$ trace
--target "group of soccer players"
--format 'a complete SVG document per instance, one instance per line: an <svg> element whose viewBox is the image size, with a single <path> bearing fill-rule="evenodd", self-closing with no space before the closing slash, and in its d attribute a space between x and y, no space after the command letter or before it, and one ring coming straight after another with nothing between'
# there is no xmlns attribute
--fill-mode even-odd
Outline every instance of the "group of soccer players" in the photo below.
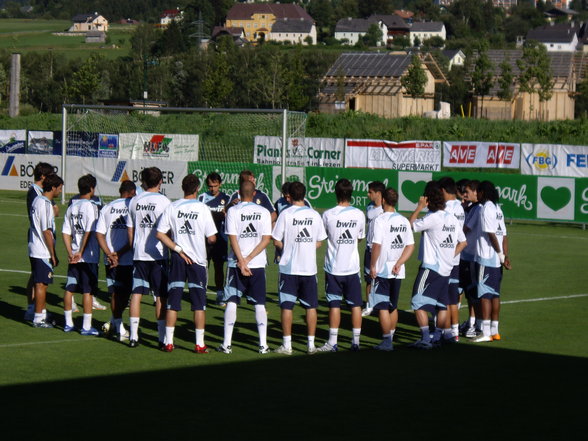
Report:
<svg viewBox="0 0 588 441"><path fill-rule="evenodd" d="M259 354L271 353L267 340L266 282L267 248L273 239L279 271L279 299L283 342L274 352L292 355L292 310L297 302L306 310L307 353L337 352L342 303L346 303L351 312L352 338L350 350L358 351L363 317L377 311L384 339L374 348L390 352L398 318L397 308L401 280L405 278L405 264L414 252L413 232L423 232L418 256L421 263L413 288L412 305L422 336L410 346L426 349L459 339L458 309L462 292L467 297L471 316L462 327L462 334L481 342L501 339L498 330L501 267L510 268L506 230L495 187L489 182L466 181L457 186L451 177L429 182L412 215L407 219L396 211L398 193L379 182L369 183L367 215L351 205L353 189L350 180L342 178L335 185L336 206L319 215L305 199L305 186L299 182L286 183L282 188L283 197L273 205L267 195L257 188L254 174L247 170L240 173L239 188L231 197L221 191L221 175L212 172L206 179L208 190L199 195L201 182L194 174L182 179L183 198L173 202L160 192L162 173L156 166L141 170L141 188L127 180L120 185L120 197L100 209L95 200L96 180L91 174L78 178L79 195L72 200L65 215L62 234L68 257L67 281L64 296L65 332L79 331L81 335L94 336L101 334L92 324L93 296L97 291L99 255L103 252L112 312L109 328L115 338L137 348L140 342L139 327L142 295L154 295L159 349L170 353L174 348L174 331L186 284L195 321L195 353L209 352L204 340L206 318L208 263L212 259L215 273L216 303L225 306L223 343L216 350L225 353L232 353L232 337L241 298L253 305L259 337ZM28 312L34 327L47 328L55 326L45 309L47 285L52 282L53 268L58 265L55 249L55 208L52 202L61 192L63 183L49 164L39 163L35 170L35 183L29 192L30 206L29 252L33 288ZM329 308L329 337L323 345L315 345L317 322L318 292L316 251L326 239L328 244L324 263L326 300ZM73 323L73 293L82 293L83 321L79 328ZM367 285L364 311L358 242L367 237L363 272ZM123 312L129 306L129 331L123 326ZM430 331L429 314L434 318L434 333ZM422 218L418 216L426 207L429 211ZM224 278L224 261L228 271Z"/></svg>

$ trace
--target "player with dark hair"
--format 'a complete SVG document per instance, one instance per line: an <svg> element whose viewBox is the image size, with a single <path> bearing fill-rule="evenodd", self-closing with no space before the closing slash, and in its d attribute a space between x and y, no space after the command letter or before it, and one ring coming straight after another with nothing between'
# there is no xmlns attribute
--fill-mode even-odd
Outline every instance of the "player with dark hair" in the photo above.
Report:
<svg viewBox="0 0 588 441"><path fill-rule="evenodd" d="M207 244L207 257L209 264L212 259L215 273L216 304L223 306L225 305L222 299L223 295L224 273L224 264L227 260L227 238L224 233L226 210L229 200L229 196L220 190L222 183L222 178L218 173L212 172L207 175L206 180L208 191L198 196L198 200L206 204L210 209L218 232L216 241L212 244Z"/></svg>
<svg viewBox="0 0 588 441"><path fill-rule="evenodd" d="M401 282L405 277L405 263L410 257L414 249L414 239L409 221L395 210L398 199L398 192L392 188L387 188L383 194L383 204L384 212L375 219L372 225L373 231L370 273L373 288L370 294L370 302L378 313L383 338L381 343L377 345L375 349L385 351L393 351L393 339L398 320L398 304Z"/></svg>
<svg viewBox="0 0 588 441"><path fill-rule="evenodd" d="M150 167L142 170L141 175L142 186L146 190L133 198L130 203L127 224L129 240L129 244L133 249L133 285L130 306L130 347L137 347L139 343L138 333L140 317L140 308L142 296L152 290L156 298L155 312L157 321L159 344L163 349L166 329L165 310L165 303L161 301L167 297L167 251L156 236L156 224L162 214L170 203L169 199L159 192L163 181L163 175L160 169L156 167Z"/></svg>
<svg viewBox="0 0 588 441"><path fill-rule="evenodd" d="M52 202L62 191L63 181L60 177L54 174L48 174L42 182L42 194L33 200L31 207L31 222L29 231L28 250L31 267L31 274L34 286L34 305L33 327L42 328L53 328L53 323L47 319L46 300L47 286L53 282L53 270L59 263L55 250L55 217Z"/></svg>
<svg viewBox="0 0 588 441"><path fill-rule="evenodd" d="M430 180L425 187L424 195L420 197L416 208L409 220L415 232L423 232L420 246L419 257L421 264L414 285L411 305L415 313L418 324L421 330L421 338L410 346L420 349L429 349L441 341L443 329L437 326L431 340L428 321L428 313L437 314L437 321L439 325L447 322L447 310L449 277L454 265L454 259L466 245L464 234L455 215L445 212L445 201L442 190L438 182ZM426 206L429 211L423 218L417 219L419 214Z"/></svg>
<svg viewBox="0 0 588 441"><path fill-rule="evenodd" d="M373 307L369 302L369 297L371 290L372 279L370 274L371 270L371 256L373 229L372 227L374 221L379 215L383 213L383 206L382 202L385 189L385 185L379 181L373 181L368 184L368 192L367 194L370 202L366 208L367 225L366 240L366 246L364 254L364 279L366 283L366 290L365 294L366 302L366 306L362 312L362 316L368 316L373 312Z"/></svg>
<svg viewBox="0 0 588 441"><path fill-rule="evenodd" d="M276 211L268 196L262 191L256 188L254 193L253 202L266 208L271 214L272 218L272 223L274 223L277 217ZM243 170L239 176L239 185L245 181L249 181L256 185L256 180L255 176L253 172L249 170ZM240 196L239 191L237 191L231 195L229 204L227 209L239 203L240 201Z"/></svg>
<svg viewBox="0 0 588 441"><path fill-rule="evenodd" d="M365 218L361 210L350 205L353 191L352 183L347 178L342 178L335 184L335 193L338 205L324 212L322 217L324 226L327 233L328 246L324 264L325 278L325 293L329 308L329 337L327 342L322 346L318 348L318 352L337 352L338 332L341 320L341 304L344 299L351 309L352 337L351 350L359 351L362 318L361 314L362 298L361 278L360 274L361 268L358 246L359 242L365 237Z"/></svg>
<svg viewBox="0 0 588 441"><path fill-rule="evenodd" d="M109 203L101 210L96 227L96 236L99 244L104 254L104 260L106 271L106 279L108 291L111 297L110 305L112 312L112 316L106 330L110 330L119 342L128 339L129 335L122 322L122 315L128 304L132 287L133 253L129 245L127 227L129 207L131 200L136 194L136 184L129 180L125 180L121 184L119 190L120 198Z"/></svg>
<svg viewBox="0 0 588 441"><path fill-rule="evenodd" d="M190 173L182 181L182 189L185 197L169 204L163 213L157 226L157 239L172 251L169 278L169 291L167 301L167 306L165 334L165 344L162 349L167 352L172 352L174 348L173 340L175 327L178 313L181 309L181 302L186 281L187 281L194 319L196 340L194 351L198 354L209 353L204 341L206 314L207 258L205 241L211 244L215 242L217 231L211 212L207 205L197 200L197 196L200 184L199 178Z"/></svg>

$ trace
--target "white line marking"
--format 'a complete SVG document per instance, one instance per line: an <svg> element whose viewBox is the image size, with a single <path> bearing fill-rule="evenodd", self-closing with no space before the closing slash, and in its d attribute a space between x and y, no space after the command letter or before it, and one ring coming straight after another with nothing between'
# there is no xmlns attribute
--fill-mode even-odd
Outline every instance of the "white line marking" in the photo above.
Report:
<svg viewBox="0 0 588 441"><path fill-rule="evenodd" d="M8 272L26 274L31 274L31 271L16 270L4 269L0 269L0 272ZM67 276L59 275L54 274L53 277L56 278L60 278L67 279ZM106 283L106 280L99 279L99 280L97 281Z"/></svg>
<svg viewBox="0 0 588 441"><path fill-rule="evenodd" d="M515 232L510 232L507 234L512 235L521 235L539 237L543 237L543 238L547 236L554 238L569 239L575 239L588 240L588 237L580 236L571 236L559 235L541 234L531 233L519 232L513 231Z"/></svg>
<svg viewBox="0 0 588 441"><path fill-rule="evenodd" d="M2 216L20 217L28 217L28 215L22 214L17 214L3 213Z"/></svg>
<svg viewBox="0 0 588 441"><path fill-rule="evenodd" d="M102 339L97 338L93 339L87 339L82 338L78 339L74 339L46 341L29 342L10 344L0 344L0 348L4 348L15 347L35 345L50 344L60 343L79 342L97 341Z"/></svg>
<svg viewBox="0 0 588 441"><path fill-rule="evenodd" d="M576 295L563 296L551 297L546 297L530 299L511 300L507 301L501 301L501 304L510 304L530 302L546 301L564 299L579 298L584 297L588 297L588 294L578 294Z"/></svg>

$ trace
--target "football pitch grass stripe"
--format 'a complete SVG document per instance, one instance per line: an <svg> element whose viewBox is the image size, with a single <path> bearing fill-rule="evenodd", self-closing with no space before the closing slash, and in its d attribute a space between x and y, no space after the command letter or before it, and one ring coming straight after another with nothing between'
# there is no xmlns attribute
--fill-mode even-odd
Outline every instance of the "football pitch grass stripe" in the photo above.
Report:
<svg viewBox="0 0 588 441"><path fill-rule="evenodd" d="M27 346L38 345L50 344L65 343L78 342L101 341L107 341L107 339L93 338L95 339L82 338L77 339L72 339L52 340L44 341L28 342L9 344L0 344L0 348L6 348Z"/></svg>

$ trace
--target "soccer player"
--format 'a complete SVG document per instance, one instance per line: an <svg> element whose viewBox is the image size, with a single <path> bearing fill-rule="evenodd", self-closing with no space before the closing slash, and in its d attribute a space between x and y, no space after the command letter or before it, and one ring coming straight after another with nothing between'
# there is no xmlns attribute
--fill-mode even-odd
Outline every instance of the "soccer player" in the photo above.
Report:
<svg viewBox="0 0 588 441"><path fill-rule="evenodd" d="M304 199L306 191L305 186L299 182L293 182L290 187L290 197L292 201L292 206L283 211L276 222L272 235L276 247L284 249L279 264L279 296L283 337L283 343L274 352L291 355L292 325L293 315L292 310L296 301L299 300L302 307L306 309L306 317L308 341L308 353L316 353L315 338L318 300L317 279L316 250L327 237L320 215L312 209L304 205Z"/></svg>
<svg viewBox="0 0 588 441"><path fill-rule="evenodd" d="M133 284L130 307L130 334L129 347L137 347L139 343L138 333L140 317L140 310L142 295L147 294L152 290L156 298L156 306L155 310L160 348L164 347L166 321L165 307L160 297L167 297L167 252L156 236L156 223L171 201L159 192L163 181L162 171L156 167L142 169L141 176L142 185L146 190L132 199L130 203L127 222L129 241L129 245L134 249L133 260Z"/></svg>
<svg viewBox="0 0 588 441"><path fill-rule="evenodd" d="M345 178L336 182L335 189L337 205L323 213L323 222L328 238L328 246L324 264L325 276L325 289L326 297L329 307L329 337L327 342L316 350L320 352L337 352L338 332L341 320L341 304L344 298L351 310L352 334L351 350L359 351L362 317L361 313L362 299L362 290L360 272L361 267L357 243L365 237L365 218L362 211L351 206L351 200L353 189L351 182Z"/></svg>
<svg viewBox="0 0 588 441"><path fill-rule="evenodd" d="M509 246L506 227L503 213L499 204L497 204L497 216L499 223L496 235L502 249L502 253L504 254L504 262L501 268L501 278L503 274L502 269L511 270L511 263L509 255ZM499 323L500 303L500 297L498 297L492 301L491 334L493 341L501 340L498 327Z"/></svg>
<svg viewBox="0 0 588 441"><path fill-rule="evenodd" d="M240 186L241 202L228 211L226 222L226 232L231 245L224 299L227 303L224 318L224 342L216 349L220 352L231 353L232 335L237 315L237 306L240 302L241 297L245 296L248 302L254 305L256 322L259 335L259 354L265 354L270 352L267 342L266 282L265 267L267 265L266 248L271 239L271 216L268 210L261 206L253 203L254 185L251 181L243 181Z"/></svg>
<svg viewBox="0 0 588 441"><path fill-rule="evenodd" d="M368 184L368 197L371 201L366 208L367 225L366 244L364 255L364 279L366 283L366 306L362 312L362 316L369 316L373 311L373 307L369 302L369 295L371 291L371 287L372 279L370 275L371 267L371 253L373 230L372 225L376 217L383 213L383 208L382 204L383 194L385 190L385 185L379 181L373 181Z"/></svg>
<svg viewBox="0 0 588 441"><path fill-rule="evenodd" d="M449 278L449 292L447 308L448 312L447 323L441 324L444 328L443 338L449 341L453 340L457 342L459 338L459 298L460 294L459 281L460 256L456 255L454 261L454 265ZM439 180L439 184L442 190L445 201L445 211L453 215L457 218L461 231L463 227L465 220L465 213L461 203L457 198L457 187L453 178L449 177L444 177Z"/></svg>
<svg viewBox="0 0 588 441"><path fill-rule="evenodd" d="M276 221L277 215L276 211L269 198L264 192L256 188L254 193L253 202L264 207L271 213L272 220L272 224ZM255 186L256 181L255 177L252 171L248 170L243 170L239 176L239 185L245 181L251 181ZM240 196L239 191L237 191L231 195L230 201L227 209L239 203L240 201Z"/></svg>
<svg viewBox="0 0 588 441"><path fill-rule="evenodd" d="M204 341L206 314L207 263L206 242L213 244L216 239L217 230L209 206L197 200L200 183L199 177L189 173L182 181L182 189L184 193L184 198L178 200L167 206L160 219L157 226L157 239L172 251L169 277L165 331L165 344L162 349L166 352L172 352L174 348L173 340L178 311L180 311L184 287L187 279L195 326L196 343L194 351L198 354L209 353Z"/></svg>
<svg viewBox="0 0 588 441"><path fill-rule="evenodd" d="M65 332L72 332L77 330L73 323L72 312L72 305L73 293L77 292L83 294L83 322L80 333L85 336L99 336L99 331L92 326L92 313L93 293L97 290L98 276L98 266L100 250L95 234L95 228L98 217L98 207L90 201L95 191L96 179L91 175L84 175L78 179L78 186L80 198L73 201L67 209L62 230L63 239L68 257L67 281L64 296Z"/></svg>
<svg viewBox="0 0 588 441"><path fill-rule="evenodd" d="M53 270L59 263L55 250L55 216L52 201L62 192L63 180L55 174L48 174L42 182L42 194L34 199L31 206L31 224L29 232L28 250L31 266L31 272L34 285L34 299L35 303L33 321L33 327L40 328L52 328L53 324L46 318L46 298L47 288L53 281Z"/></svg>
<svg viewBox="0 0 588 441"><path fill-rule="evenodd" d="M113 331L114 337L120 341L127 339L129 335L122 322L122 315L128 304L132 287L133 253L129 245L127 226L129 207L131 200L136 194L136 186L131 180L124 180L119 189L120 198L113 201L106 205L100 212L98 221L96 225L96 236L105 258L106 278L108 290L111 297L110 305L112 312L110 326Z"/></svg>
<svg viewBox="0 0 588 441"><path fill-rule="evenodd" d="M290 200L289 189L292 182L284 182L281 187L282 196L275 202L274 207L278 217L281 213L281 212L292 205ZM281 257L281 249L275 249L274 263L278 264ZM312 208L310 203L305 197L304 201L305 205Z"/></svg>
<svg viewBox="0 0 588 441"><path fill-rule="evenodd" d="M216 304L224 306L223 297L224 271L224 264L227 260L227 239L224 233L225 215L225 211L229 201L229 196L220 190L222 183L222 178L218 173L212 172L206 178L206 183L209 190L198 197L199 201L205 203L210 209L218 232L216 242L211 245L207 245L207 256L208 262L213 261L215 276Z"/></svg>
<svg viewBox="0 0 588 441"><path fill-rule="evenodd" d="M454 265L454 259L466 245L465 237L457 219L454 215L444 211L445 202L442 190L438 182L430 180L425 187L424 196L420 197L416 208L409 220L415 232L423 232L419 252L420 268L414 284L411 306L415 313L417 322L421 330L421 338L410 346L420 349L429 349L440 343L443 331L441 327L437 326L431 340L428 321L428 313L437 314L437 321L438 325L446 323L447 317L447 310L449 277ZM426 206L429 211L423 218L417 219L419 214Z"/></svg>
<svg viewBox="0 0 588 441"><path fill-rule="evenodd" d="M30 227L32 226L32 212L31 214L32 205L37 196L43 195L42 183L47 175L55 173L52 165L44 162L39 162L35 167L33 174L34 180L27 193L27 215L28 213ZM27 300L27 310L25 311L24 318L25 321L33 321L35 311L34 290L34 285L32 273L28 281L26 290ZM55 217L57 217L59 212L59 207L55 203L55 201L51 201ZM27 234L27 241L30 234L30 228Z"/></svg>
<svg viewBox="0 0 588 441"><path fill-rule="evenodd" d="M409 221L403 216L396 212L395 208L398 200L398 192L392 188L386 188L383 194L383 205L384 213L376 217L372 225L373 231L370 270L370 275L373 281L370 302L378 312L383 338L381 343L374 347L378 350L387 351L393 351L393 339L398 320L398 301L400 290L401 280L405 278L405 263L413 253L414 247L414 238Z"/></svg>

